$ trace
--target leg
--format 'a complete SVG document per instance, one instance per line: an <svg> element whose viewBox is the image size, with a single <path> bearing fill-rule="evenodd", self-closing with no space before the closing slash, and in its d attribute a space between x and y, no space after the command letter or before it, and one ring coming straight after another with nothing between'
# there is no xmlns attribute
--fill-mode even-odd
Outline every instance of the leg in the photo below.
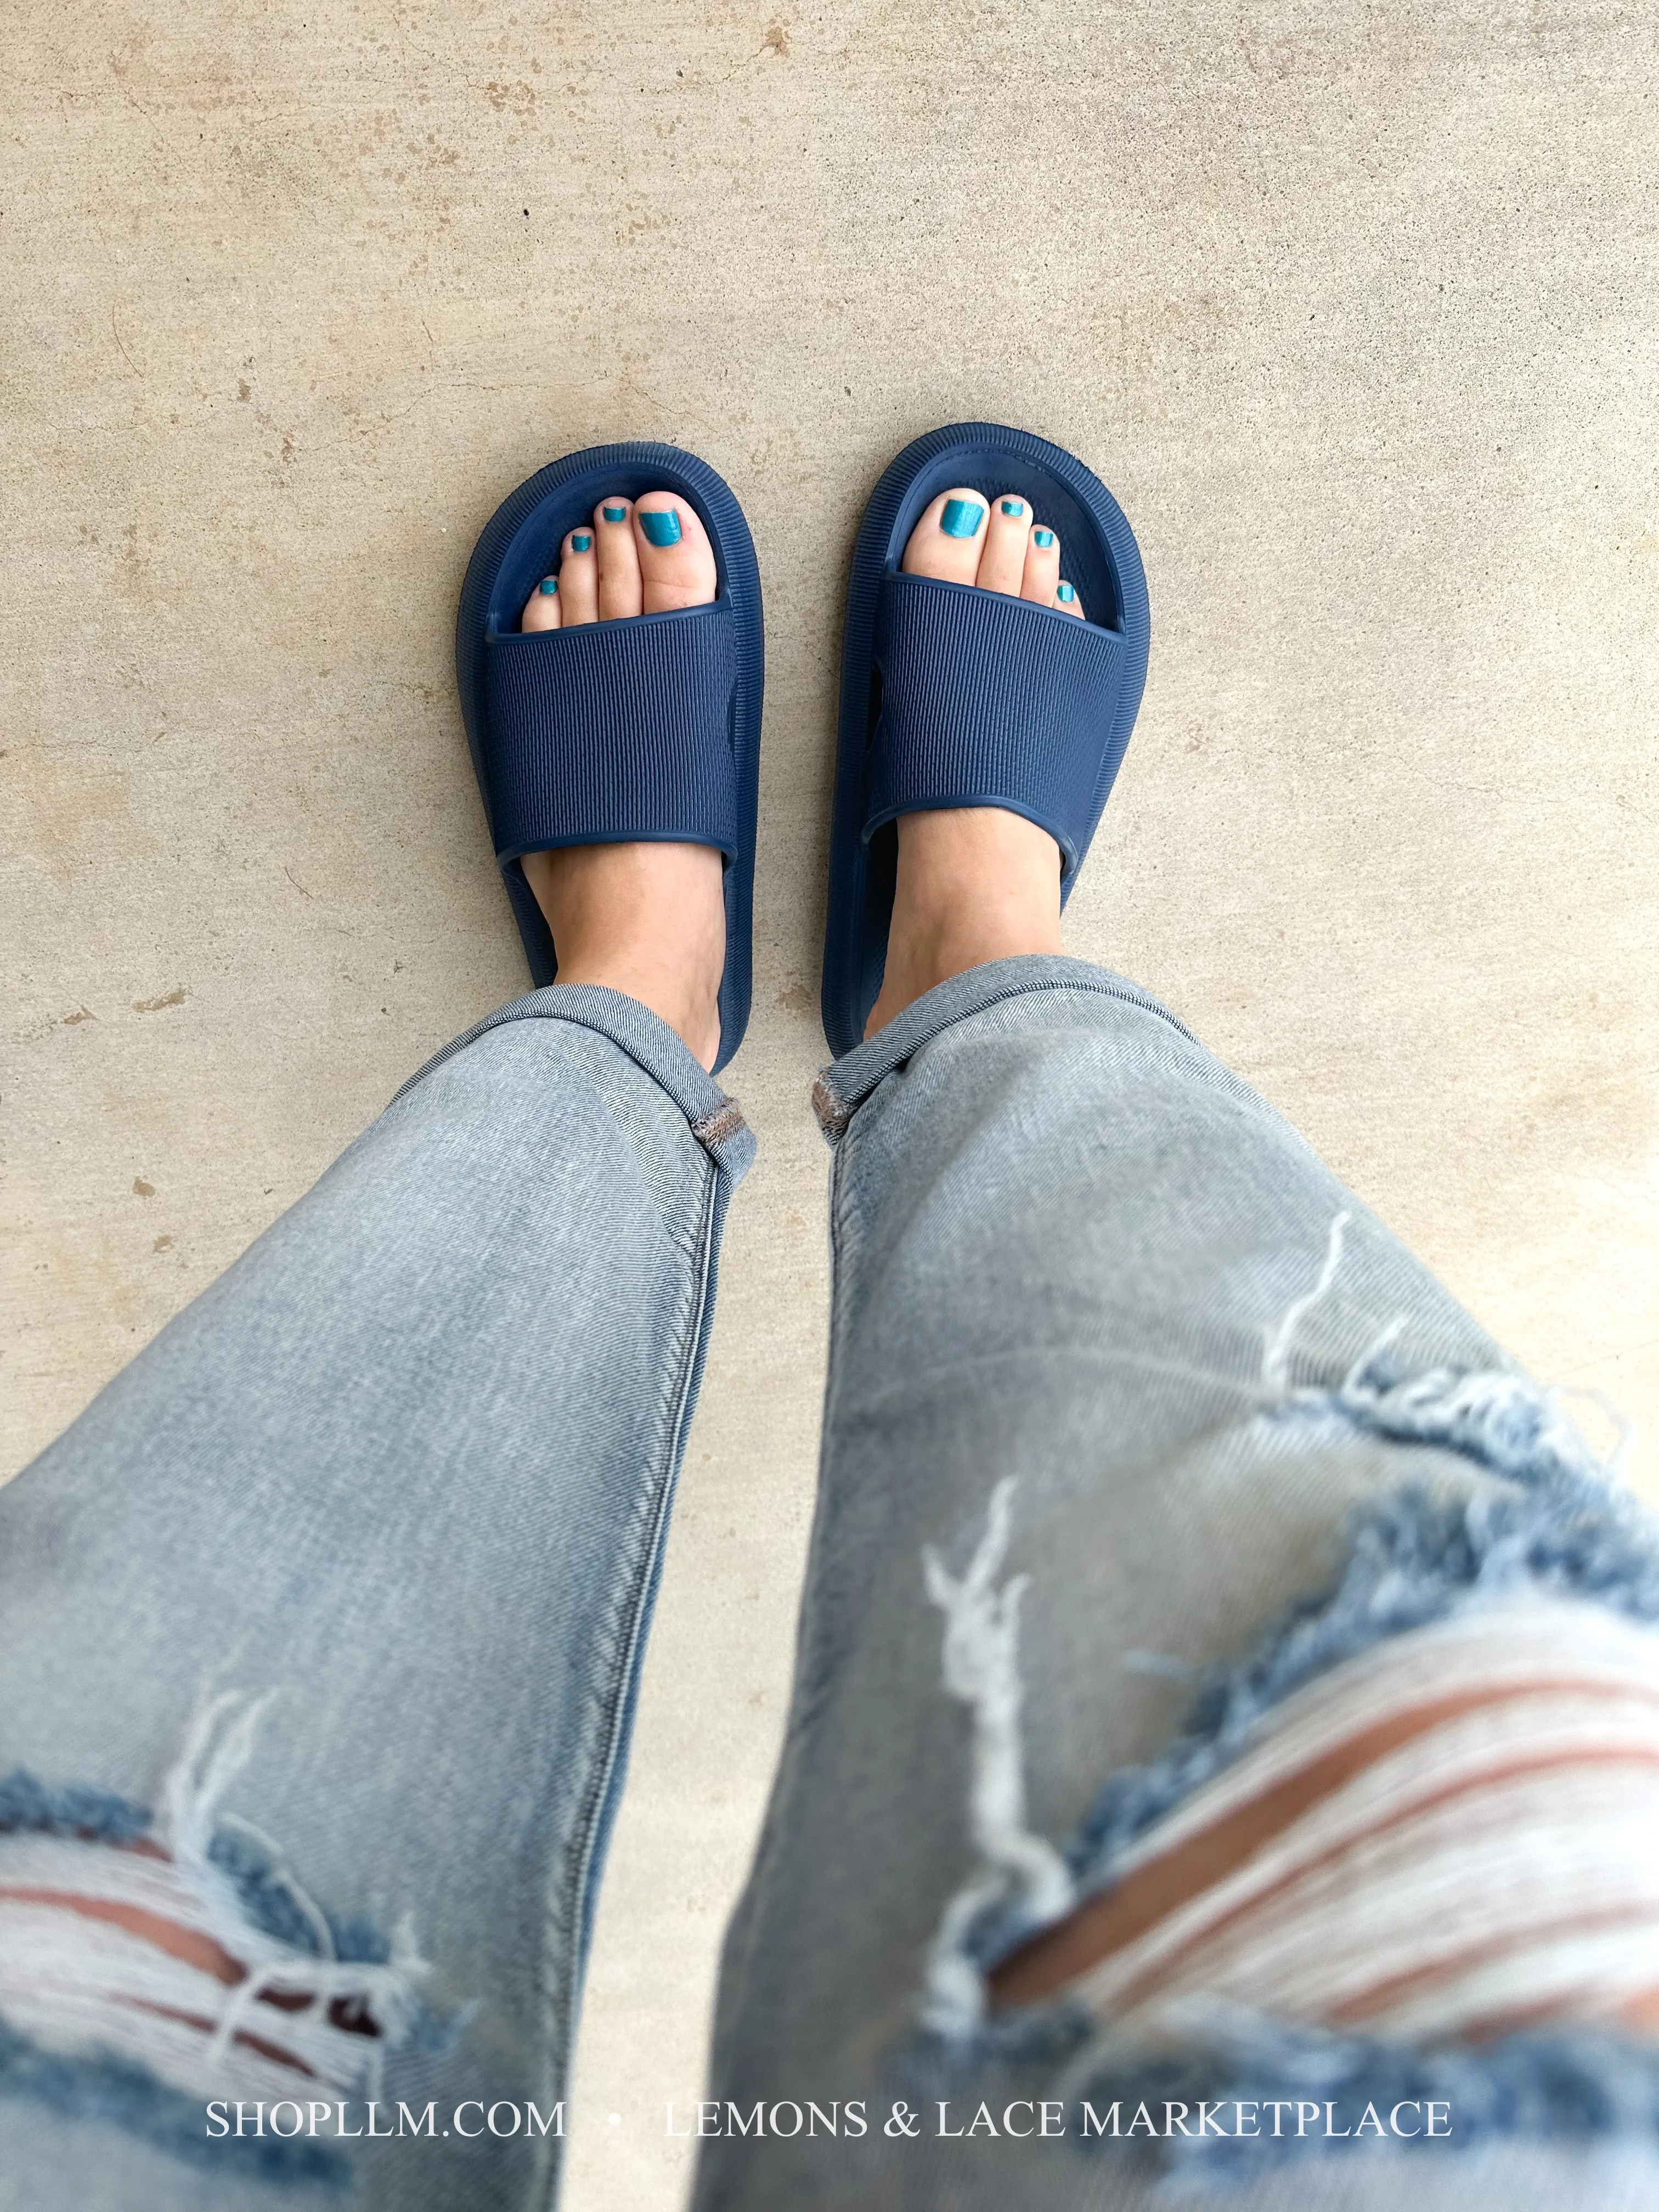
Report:
<svg viewBox="0 0 1659 2212"><path fill-rule="evenodd" d="M1052 954L1058 870L1028 825L988 809L902 822L890 979L866 1042L824 1075L816 1103L832 1142L835 1291L820 1501L804 1606L793 1713L761 1847L725 1957L698 2204L1139 2206L1148 2185L1123 2141L1082 2148L1083 2112L1171 2100L1291 2098L1291 2125L1341 2088L1352 2130L1376 2083L1406 2106L1449 2098L1484 2148L1452 2160L1345 2146L1290 2166L1252 2141L1222 2146L1250 2207L1582 2202L1587 2169L1536 2138L1540 2114L1613 2110L1616 2082L1652 2078L1639 2045L1600 2059L1547 2036L1529 2051L1494 2028L1492 2063L1473 2045L1477 1975L1425 1942L1437 1918L1419 1894L1408 1962L1443 2008L1439 2032L1413 2040L1376 1923L1414 1868L1350 1835L1334 1896L1305 1890L1242 1965L1212 1905L1225 1882L1295 1847L1344 1802L1289 1728L1330 1723L1336 1780L1379 1792L1390 1821L1421 1774L1412 1733L1457 1666L1443 1740L1492 1692L1458 1637L1496 1623L1530 1735L1558 1682L1525 1681L1514 1656L1535 1644L1620 1687L1621 1723L1650 1759L1645 1622L1659 1611L1659 1552L1568 1430L1472 1321L1272 1112L1133 984ZM1604 1747L1578 1714L1556 1726L1560 1771L1455 1897L1506 1903L1498 1963L1544 1971L1517 1838L1562 1847L1556 1813ZM1181 1911L1203 1941L1200 2027L1155 1949ZM1613 2148L1595 2169L1596 2201L1635 2206L1652 2192L1650 2150ZM1544 2027L1639 2028L1600 1988L1553 1989ZM729 2128L759 2101L841 2108L784 2142ZM1486 1819L1515 1778L1494 1771L1480 1734L1453 1778ZM1268 1962L1285 1989L1300 1974L1299 2035L1271 2032ZM1444 1868L1455 1844L1413 1803L1415 1867ZM1348 1946L1344 1987L1296 1945L1319 1926ZM994 878L1030 888L1024 915L975 896ZM1069 2140L1024 2141L1045 2101ZM896 2101L923 2118L915 2137L885 2125ZM1427 1660L1430 1689L1388 1671ZM1530 2097L1534 2136L1512 2132Z"/></svg>
<svg viewBox="0 0 1659 2212"><path fill-rule="evenodd" d="M660 845L552 856L544 875L571 976L503 1010L437 1057L313 1191L165 1332L0 1498L0 2208L173 2208L322 2199L407 2208L548 2200L559 2149L556 2124L599 1868L621 1783L635 1689L671 1498L708 1341L722 1218L753 1146L739 1112L706 1072L721 957L718 854Z"/></svg>
<svg viewBox="0 0 1659 2212"><path fill-rule="evenodd" d="M0 1702L5 1739L0 1875L20 1913L0 1975L0 2013L13 2027L0 2067L64 2091L76 2113L131 2113L149 2142L200 2137L208 2100L331 2097L397 2107L483 2095L551 2109L561 2094L600 1858L620 1785L634 1689L668 1509L707 1338L722 1213L751 1144L738 1111L661 1022L611 991L559 986L515 1004L434 1063L313 1191L161 1335L0 1498ZM392 2142L374 2158L364 2203L495 2203L513 2173L558 2146ZM40 2099L0 2099L0 2129L49 2159L119 2167L132 2205L180 2202L179 2176L135 2190L122 2122L64 2121ZM356 2008L343 2033L294 2042L285 2011L252 2002L225 2051L210 2048L227 1973L271 1976L275 1997L314 1986ZM149 1918L105 1957L85 1901L143 1904ZM202 1932L232 1966L177 1956L179 1926ZM181 2016L165 2051L137 2003ZM56 1994L75 1984L91 2003L67 2020ZM210 2164L209 2201L231 2202ZM131 2002L100 2005L100 1979Z"/></svg>

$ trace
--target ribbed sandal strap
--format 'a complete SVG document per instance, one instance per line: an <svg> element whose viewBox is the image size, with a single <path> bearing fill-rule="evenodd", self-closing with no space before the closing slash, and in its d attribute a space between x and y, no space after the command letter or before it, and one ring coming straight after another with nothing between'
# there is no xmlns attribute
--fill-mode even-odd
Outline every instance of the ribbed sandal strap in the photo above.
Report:
<svg viewBox="0 0 1659 2212"><path fill-rule="evenodd" d="M490 635L484 644L487 710L483 733L495 846L499 860L562 844L649 838L708 843L733 856L738 852L738 790L729 726L738 646L729 601L722 599L705 607L536 633Z"/></svg>
<svg viewBox="0 0 1659 2212"><path fill-rule="evenodd" d="M1098 814L1097 793L1111 744L1121 677L1123 640L1118 634L997 592L890 571L882 581L877 610L874 658L883 682L880 725L875 736L864 839L900 814L923 807L1005 804L1047 829L1061 847L1066 877L1076 868Z"/></svg>

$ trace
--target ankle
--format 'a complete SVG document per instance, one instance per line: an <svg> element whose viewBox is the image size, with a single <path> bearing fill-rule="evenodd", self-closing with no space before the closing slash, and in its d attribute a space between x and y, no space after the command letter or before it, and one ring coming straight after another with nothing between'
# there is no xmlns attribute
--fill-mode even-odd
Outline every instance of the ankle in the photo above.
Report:
<svg viewBox="0 0 1659 2212"><path fill-rule="evenodd" d="M568 848L525 857L524 872L554 936L559 983L601 985L635 1000L672 1027L705 1067L712 1067L720 1043L718 997L726 953L721 854L701 845L638 842Z"/></svg>
<svg viewBox="0 0 1659 2212"><path fill-rule="evenodd" d="M1024 817L996 806L933 811L902 817L897 823L898 862L885 976L865 1034L872 1035L933 986L993 959L1060 951L1060 853L1051 836Z"/></svg>

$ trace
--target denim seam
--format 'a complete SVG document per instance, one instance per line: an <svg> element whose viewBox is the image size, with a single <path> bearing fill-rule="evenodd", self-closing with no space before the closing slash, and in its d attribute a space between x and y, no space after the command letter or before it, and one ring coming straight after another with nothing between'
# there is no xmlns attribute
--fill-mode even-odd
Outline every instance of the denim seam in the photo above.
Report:
<svg viewBox="0 0 1659 2212"><path fill-rule="evenodd" d="M678 1370L667 1395L669 1429L644 1541L629 1564L631 1587L620 1611L624 1623L623 1655L602 1702L599 1725L602 1747L585 1787L557 1915L551 1924L567 1933L567 1972L549 1976L554 1990L544 2018L544 2060L554 2076L545 2090L550 2102L566 2087L580 2020L581 1980L595 1900L594 1863L623 1742L644 1643L644 1617L655 1593L657 1565L665 1535L712 1310L716 1254L727 1175L722 1161L711 1158L703 1209L700 1263L687 1310ZM526 2201L532 2212L551 2212L559 2191L562 2148L549 2136L531 2179Z"/></svg>
<svg viewBox="0 0 1659 2212"><path fill-rule="evenodd" d="M1139 989L1100 970L1097 981L1079 974L1060 978L1048 975L1027 981L1013 981L960 1013L927 1029L910 1042L901 1033L890 1058L876 1057L873 1073L849 1095L836 1082L837 1073L865 1047L861 1045L820 1071L812 1088L812 1104L825 1139L834 1146L844 1136L858 1110L893 1072L951 1029L1013 1000L1042 995L1111 998L1158 1017L1194 1046L1200 1042L1180 1018ZM906 1018L902 1013L890 1027L896 1029Z"/></svg>

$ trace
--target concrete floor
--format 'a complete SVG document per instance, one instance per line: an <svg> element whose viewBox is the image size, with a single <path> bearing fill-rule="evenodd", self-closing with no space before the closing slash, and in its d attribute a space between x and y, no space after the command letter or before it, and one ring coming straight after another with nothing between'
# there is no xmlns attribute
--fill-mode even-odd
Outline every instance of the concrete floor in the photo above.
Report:
<svg viewBox="0 0 1659 2212"><path fill-rule="evenodd" d="M594 1960L574 2103L570 2212L673 2205L688 2171L662 2109L696 2096L718 1935L745 1862L781 1725L812 1480L825 1296L823 1153L804 1100L817 1059L817 967L841 592L855 519L884 460L924 427L979 413L1058 438L1104 474L1139 533L1154 601L1152 671L1136 739L1069 922L1070 947L1144 981L1279 1105L1540 1376L1659 1418L1658 514L1653 424L1659 416L1659 131L1650 21L1618 0L1107 3L592 4L70 3L11 15L0 227L9 583L0 601L7 874L5 1468L19 1465L315 1175L434 1046L523 983L520 951L491 866L453 693L452 612L476 530L521 476L569 447L631 434L694 446L744 501L765 574L769 651L754 1027L732 1074L764 1146L734 1212L711 1370L690 1455Z"/></svg>

